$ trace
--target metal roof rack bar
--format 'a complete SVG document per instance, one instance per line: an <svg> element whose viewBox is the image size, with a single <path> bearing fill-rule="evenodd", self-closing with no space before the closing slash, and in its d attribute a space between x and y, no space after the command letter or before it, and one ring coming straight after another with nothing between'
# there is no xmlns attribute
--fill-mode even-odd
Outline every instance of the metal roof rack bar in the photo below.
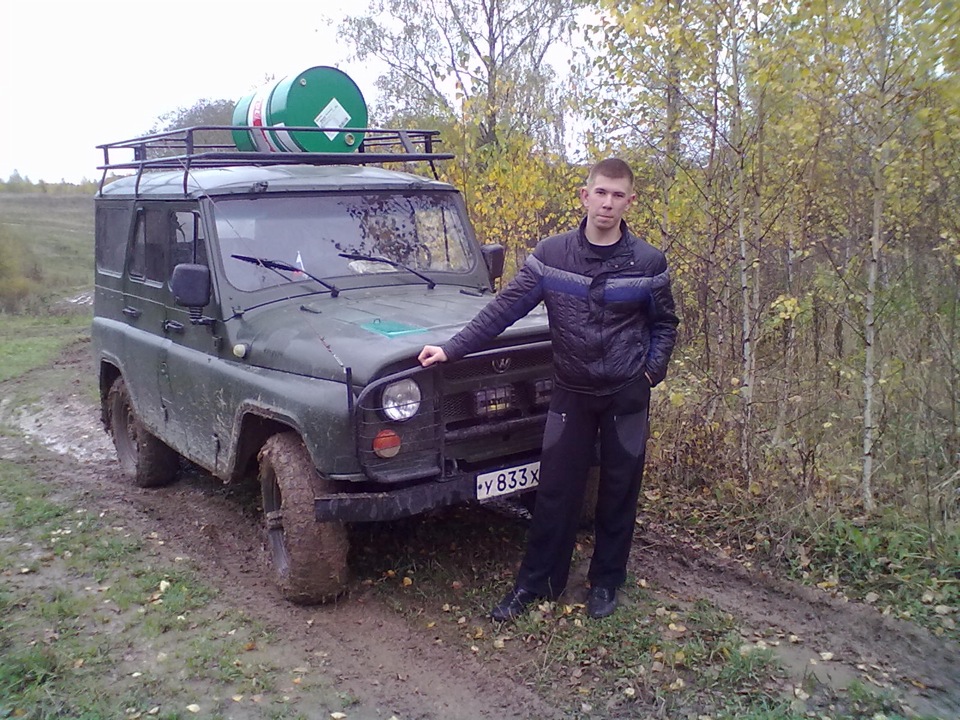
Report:
<svg viewBox="0 0 960 720"><path fill-rule="evenodd" d="M242 165L355 165L428 161L436 178L438 174L434 161L453 159L453 154L437 152L435 146L440 143L439 130L406 130L382 128L284 127L286 133L316 133L345 132L362 134L363 138L355 152L266 152L238 150L231 139L227 142L216 142L208 139L211 134L262 131L270 128L257 126L203 125L179 129L98 145L103 152L101 191L109 170L137 170L137 187L142 174L149 171L170 170L183 170L185 193L190 169L215 168ZM124 154L127 158L132 150L133 160L118 160L117 155Z"/></svg>

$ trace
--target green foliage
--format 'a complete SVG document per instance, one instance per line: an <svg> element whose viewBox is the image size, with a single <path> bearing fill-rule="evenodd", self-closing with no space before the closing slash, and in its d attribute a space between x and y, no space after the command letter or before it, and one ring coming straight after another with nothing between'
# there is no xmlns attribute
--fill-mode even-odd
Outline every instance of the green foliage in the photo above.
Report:
<svg viewBox="0 0 960 720"><path fill-rule="evenodd" d="M233 124L233 113L235 100L217 99L212 100L204 98L197 101L190 107L181 107L160 116L148 132L157 133L198 126L228 126ZM196 132L193 140L198 144L207 144L233 147L233 138L229 131L205 130Z"/></svg>

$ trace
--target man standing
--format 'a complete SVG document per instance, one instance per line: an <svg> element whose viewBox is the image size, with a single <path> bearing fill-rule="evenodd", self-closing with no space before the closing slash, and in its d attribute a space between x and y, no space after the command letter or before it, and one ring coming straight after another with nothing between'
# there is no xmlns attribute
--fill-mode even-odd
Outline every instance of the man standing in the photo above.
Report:
<svg viewBox="0 0 960 720"><path fill-rule="evenodd" d="M677 318L664 254L630 232L622 218L635 197L632 171L624 161L612 157L595 164L579 194L587 215L576 229L540 241L514 279L462 330L442 346L425 346L418 357L423 366L459 359L478 350L543 300L547 309L553 348L555 383L544 432L539 485L524 557L514 587L490 614L497 621L514 620L539 598L557 599L566 586L587 479L598 432L600 437L600 476L595 532L595 548L589 571L588 616L602 618L616 610L616 590L625 580L643 468L651 388L664 379L676 338Z"/></svg>

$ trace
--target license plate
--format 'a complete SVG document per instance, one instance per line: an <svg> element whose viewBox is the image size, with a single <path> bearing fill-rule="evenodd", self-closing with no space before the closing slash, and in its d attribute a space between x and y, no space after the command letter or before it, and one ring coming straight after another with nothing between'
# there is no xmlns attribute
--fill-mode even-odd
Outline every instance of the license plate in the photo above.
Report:
<svg viewBox="0 0 960 720"><path fill-rule="evenodd" d="M539 478L540 461L537 461L521 465L479 474L476 479L477 491L477 500L483 500L510 494L537 487Z"/></svg>

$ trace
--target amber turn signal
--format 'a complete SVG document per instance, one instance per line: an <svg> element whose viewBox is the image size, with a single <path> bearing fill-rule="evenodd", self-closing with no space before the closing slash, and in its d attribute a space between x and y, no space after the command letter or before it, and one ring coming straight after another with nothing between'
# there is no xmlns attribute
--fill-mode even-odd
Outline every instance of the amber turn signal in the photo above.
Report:
<svg viewBox="0 0 960 720"><path fill-rule="evenodd" d="M385 458L390 458L394 457L399 453L401 445L401 438L394 430L388 429L384 429L377 434L373 441L373 450L378 457Z"/></svg>

